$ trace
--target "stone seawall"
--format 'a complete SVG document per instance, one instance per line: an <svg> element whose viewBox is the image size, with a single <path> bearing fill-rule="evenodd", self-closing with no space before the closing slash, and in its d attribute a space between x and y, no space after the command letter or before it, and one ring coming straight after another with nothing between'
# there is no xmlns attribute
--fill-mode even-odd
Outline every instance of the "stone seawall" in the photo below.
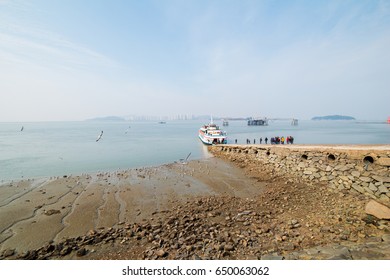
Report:
<svg viewBox="0 0 390 280"><path fill-rule="evenodd" d="M379 200L385 205L390 206L390 145L218 145L209 147L210 152L218 156L224 157L231 161L250 163L257 163L270 172L275 175L284 175L295 176L303 179L311 184L324 183L332 188L342 190L347 190L353 193L357 192L368 196L374 199Z"/></svg>

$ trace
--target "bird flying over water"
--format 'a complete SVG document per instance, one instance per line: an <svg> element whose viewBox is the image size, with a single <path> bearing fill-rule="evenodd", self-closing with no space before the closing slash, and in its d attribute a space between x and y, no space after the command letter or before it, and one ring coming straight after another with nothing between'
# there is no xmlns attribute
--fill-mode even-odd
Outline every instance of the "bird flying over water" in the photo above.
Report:
<svg viewBox="0 0 390 280"><path fill-rule="evenodd" d="M98 142L101 138L103 134L103 132L102 130L99 136L98 134L98 139L97 137L96 142Z"/></svg>

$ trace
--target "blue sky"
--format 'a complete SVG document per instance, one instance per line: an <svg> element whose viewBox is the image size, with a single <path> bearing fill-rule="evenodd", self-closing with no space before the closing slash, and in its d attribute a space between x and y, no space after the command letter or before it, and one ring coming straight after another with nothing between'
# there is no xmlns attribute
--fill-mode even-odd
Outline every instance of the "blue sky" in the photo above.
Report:
<svg viewBox="0 0 390 280"><path fill-rule="evenodd" d="M136 115L173 116L179 114L226 116L253 116L310 118L317 115L339 114L350 115L360 119L385 120L390 114L390 1L384 1L202 1L105 1L45 0L23 1L0 0L0 96L1 100L0 121L81 120L98 116L117 115L121 116Z"/></svg>

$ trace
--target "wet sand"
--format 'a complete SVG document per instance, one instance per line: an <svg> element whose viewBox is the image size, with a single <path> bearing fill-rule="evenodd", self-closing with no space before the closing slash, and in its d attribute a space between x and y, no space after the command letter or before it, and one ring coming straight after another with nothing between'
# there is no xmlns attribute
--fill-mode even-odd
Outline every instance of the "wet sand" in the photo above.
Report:
<svg viewBox="0 0 390 280"><path fill-rule="evenodd" d="M18 253L38 248L47 244L60 242L65 239L85 235L94 230L113 227L127 223L136 223L149 218L156 213L171 209L179 203L198 196L227 196L243 198L252 198L260 194L264 189L265 183L246 176L243 170L214 157L203 160L191 161L186 164L178 163L168 164L156 167L132 169L93 174L73 175L64 175L60 177L19 181L0 185L0 251L13 250Z"/></svg>

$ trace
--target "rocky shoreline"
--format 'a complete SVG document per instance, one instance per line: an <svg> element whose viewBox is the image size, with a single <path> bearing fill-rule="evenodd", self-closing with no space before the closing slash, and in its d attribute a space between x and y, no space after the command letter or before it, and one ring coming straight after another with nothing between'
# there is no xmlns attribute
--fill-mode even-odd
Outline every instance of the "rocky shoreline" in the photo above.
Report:
<svg viewBox="0 0 390 280"><path fill-rule="evenodd" d="M267 167L270 172L280 175L284 175L302 178L307 182L314 184L323 182L328 184L332 188L366 195L390 207L390 145L324 145L320 146L310 145L226 145L211 147L211 151L215 154L231 161L249 162L253 162Z"/></svg>
<svg viewBox="0 0 390 280"><path fill-rule="evenodd" d="M0 259L156 259L193 260L238 259L242 260L273 259L301 260L316 259L390 259L390 227L389 220L377 218L366 213L365 208L371 199L361 194L330 188L323 182L311 184L300 178L285 175L281 176L256 163L243 160L236 160L233 167L226 161L223 168L231 168L229 172L243 172L247 181L231 181L228 185L222 182L228 179L227 175L215 175L219 179L212 183L214 190L222 190L208 194L196 192L186 196L171 196L168 204L140 218L119 222L110 227L91 228L87 233L48 242L43 246L22 251L11 248L0 251ZM174 167L194 178L204 178L204 171L199 174L192 173L197 163ZM239 194L238 190L247 188L251 191L246 194ZM211 161L206 172L210 173L215 163ZM188 188L188 183L183 182L183 187ZM224 192L230 187L233 190Z"/></svg>

